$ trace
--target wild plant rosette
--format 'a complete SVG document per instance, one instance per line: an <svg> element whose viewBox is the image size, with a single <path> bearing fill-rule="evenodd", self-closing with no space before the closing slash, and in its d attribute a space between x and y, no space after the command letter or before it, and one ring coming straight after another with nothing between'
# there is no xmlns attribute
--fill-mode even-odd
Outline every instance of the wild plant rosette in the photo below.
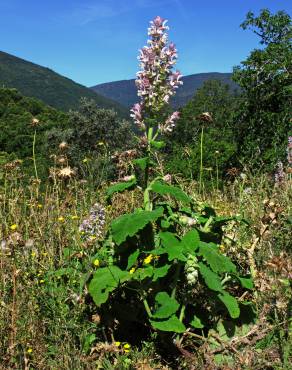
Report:
<svg viewBox="0 0 292 370"><path fill-rule="evenodd" d="M100 266L94 272L89 285L89 291L101 314L112 312L119 322L136 322L155 330L176 333L208 327L211 321L221 315L228 315L233 319L240 317L240 304L235 296L240 295L247 289L254 289L251 278L240 276L236 265L226 256L221 253L219 247L223 235L222 226L232 218L218 217L212 207L196 202L180 188L169 184L170 176L162 176L154 177L151 169L156 166L154 153L164 146L163 135L171 132L179 115L177 111L169 115L167 107L170 98L182 82L180 72L173 70L177 57L177 51L173 43L168 44L166 20L156 17L151 23L148 33L149 37L148 46L141 48L139 57L141 70L137 74L137 82L139 101L132 109L132 117L143 133L141 140L146 141L144 156L133 161L145 174L142 186L144 194L144 203L132 213L124 214L112 221L106 238L103 243L101 254L112 258L100 261ZM115 193L133 189L139 185L134 174L125 181L109 187L107 191L108 199Z"/></svg>

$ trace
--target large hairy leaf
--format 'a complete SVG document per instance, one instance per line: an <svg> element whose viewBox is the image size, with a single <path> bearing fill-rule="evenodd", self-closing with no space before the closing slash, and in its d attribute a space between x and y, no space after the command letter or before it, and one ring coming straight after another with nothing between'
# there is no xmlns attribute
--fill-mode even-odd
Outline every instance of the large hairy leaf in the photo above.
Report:
<svg viewBox="0 0 292 370"><path fill-rule="evenodd" d="M201 242L199 248L199 255L203 256L214 272L236 272L236 267L229 258L223 255L218 251L217 246L213 243L207 243Z"/></svg>
<svg viewBox="0 0 292 370"><path fill-rule="evenodd" d="M157 281L160 277L165 277L163 276L167 275L168 271L171 266L172 265L166 265L159 267L155 267L154 270L153 275L153 279L152 277L153 282Z"/></svg>
<svg viewBox="0 0 292 370"><path fill-rule="evenodd" d="M184 324L174 315L167 320L162 321L158 321L150 320L152 327L162 331L169 331L179 333L183 333L186 329Z"/></svg>
<svg viewBox="0 0 292 370"><path fill-rule="evenodd" d="M167 253L169 261L171 261L175 259L177 259L181 261L186 261L187 259L184 253L183 245L182 245L180 240L177 239L173 233L169 232L160 232L159 236L162 242L162 248L157 250L157 253L161 254L163 253Z"/></svg>
<svg viewBox="0 0 292 370"><path fill-rule="evenodd" d="M113 239L118 246L123 242L130 236L134 236L138 231L142 229L150 222L156 221L156 220L163 215L163 208L161 207L153 211L137 211L130 214L126 214L122 215L116 219L111 223L112 235Z"/></svg>
<svg viewBox="0 0 292 370"><path fill-rule="evenodd" d="M179 307L179 303L175 299L170 297L167 292L160 292L156 295L155 299L157 306L158 306L155 312L152 316L152 318L159 319L168 318L174 314L175 314Z"/></svg>
<svg viewBox="0 0 292 370"><path fill-rule="evenodd" d="M151 190L161 195L169 195L182 202L186 203L190 203L192 201L191 200L187 194L179 188L171 185L165 184L159 181L155 181L151 186Z"/></svg>
<svg viewBox="0 0 292 370"><path fill-rule="evenodd" d="M153 272L154 270L153 266L148 266L146 267L138 268L132 275L133 279L141 281L147 278L151 278L153 276Z"/></svg>
<svg viewBox="0 0 292 370"><path fill-rule="evenodd" d="M110 292L111 292L121 283L131 278L131 275L126 271L121 270L116 266L109 266L107 267L99 268L94 274L92 279L89 285L89 292L93 299L96 305L99 306L107 301Z"/></svg>
<svg viewBox="0 0 292 370"><path fill-rule="evenodd" d="M135 178L130 181L124 182L120 182L111 186L107 189L107 196L110 197L115 193L117 192L121 192L132 187L132 186L136 184L136 178Z"/></svg>
<svg viewBox="0 0 292 370"><path fill-rule="evenodd" d="M216 274L203 263L201 262L197 265L199 265L200 272L205 282L209 289L220 292L224 290L223 289L220 279L220 277Z"/></svg>
<svg viewBox="0 0 292 370"><path fill-rule="evenodd" d="M231 318L235 319L239 317L240 313L240 309L238 303L236 299L228 293L224 291L222 293L218 295L218 298L223 302L227 309L231 317Z"/></svg>
<svg viewBox="0 0 292 370"><path fill-rule="evenodd" d="M199 234L197 230L193 229L186 233L181 240L181 244L183 247L184 251L186 251L192 254L193 253L196 251L199 246L200 241Z"/></svg>
<svg viewBox="0 0 292 370"><path fill-rule="evenodd" d="M194 316L194 317L192 321L190 322L190 326L191 325L195 328L202 329L204 326L201 321L200 318L195 315Z"/></svg>
<svg viewBox="0 0 292 370"><path fill-rule="evenodd" d="M128 259L127 270L131 268L136 262L139 256L140 252L140 251L138 248L137 250L133 252L133 253L129 255Z"/></svg>
<svg viewBox="0 0 292 370"><path fill-rule="evenodd" d="M235 277L240 281L240 282L242 286L243 287L247 289L253 290L254 286L252 278L246 278L238 276Z"/></svg>

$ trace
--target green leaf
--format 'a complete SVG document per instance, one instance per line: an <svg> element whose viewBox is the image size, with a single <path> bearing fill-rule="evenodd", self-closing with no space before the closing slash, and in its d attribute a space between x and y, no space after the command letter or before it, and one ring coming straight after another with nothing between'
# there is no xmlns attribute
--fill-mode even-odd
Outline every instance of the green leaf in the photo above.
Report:
<svg viewBox="0 0 292 370"><path fill-rule="evenodd" d="M150 322L153 328L163 331L171 332L182 333L186 330L185 326L175 315L166 320L162 321L158 321L150 320Z"/></svg>
<svg viewBox="0 0 292 370"><path fill-rule="evenodd" d="M171 224L170 222L166 220L162 220L161 223L161 227L165 229L169 228Z"/></svg>
<svg viewBox="0 0 292 370"><path fill-rule="evenodd" d="M138 250L134 251L128 258L127 270L131 268L136 262L140 252L139 248Z"/></svg>
<svg viewBox="0 0 292 370"><path fill-rule="evenodd" d="M93 334L88 334L84 339L83 345L82 347L82 351L85 353L87 353L89 350L92 344L96 339L96 334L92 333Z"/></svg>
<svg viewBox="0 0 292 370"><path fill-rule="evenodd" d="M200 318L199 318L195 315L193 319L190 323L190 325L191 325L195 328L196 328L200 329L204 327L204 326L201 321Z"/></svg>
<svg viewBox="0 0 292 370"><path fill-rule="evenodd" d="M158 249L156 253L158 254L167 253L169 261L171 261L175 259L177 259L181 261L186 261L187 259L185 255L182 253L184 252L182 246L180 242L175 236L175 235L169 232L163 232L159 233L160 240L161 238L163 248L162 249Z"/></svg>
<svg viewBox="0 0 292 370"><path fill-rule="evenodd" d="M141 281L147 278L149 278L153 276L153 267L151 266L146 266L148 267L138 268L132 275L133 279Z"/></svg>
<svg viewBox="0 0 292 370"><path fill-rule="evenodd" d="M164 209L161 207L153 211L137 211L130 214L126 214L122 215L116 219L111 223L112 235L114 241L119 245L123 242L130 236L134 236L138 231L142 229L150 222L156 221L156 220L163 215Z"/></svg>
<svg viewBox="0 0 292 370"><path fill-rule="evenodd" d="M141 170L145 171L143 170L145 170L147 165L149 161L149 158L147 157L143 157L145 158L141 158L133 160L133 163L139 166Z"/></svg>
<svg viewBox="0 0 292 370"><path fill-rule="evenodd" d="M99 306L107 301L110 292L117 288L119 284L131 278L131 275L126 271L121 270L116 266L107 266L109 267L100 268L95 272L91 281L89 285L89 292L93 299L96 305Z"/></svg>
<svg viewBox="0 0 292 370"><path fill-rule="evenodd" d="M237 278L240 282L242 286L243 287L247 289L253 290L254 286L252 278L245 278L238 276L236 276Z"/></svg>
<svg viewBox="0 0 292 370"><path fill-rule="evenodd" d="M209 243L201 242L199 248L199 255L203 256L214 272L231 272L235 273L236 271L236 267L229 258L223 255L218 251L217 246L213 243Z"/></svg>
<svg viewBox="0 0 292 370"><path fill-rule="evenodd" d="M209 289L220 292L223 291L223 288L221 284L220 277L211 270L204 264L201 262L197 265L199 265L200 272L205 282Z"/></svg>
<svg viewBox="0 0 292 370"><path fill-rule="evenodd" d="M163 277L167 274L169 269L172 266L168 265L165 265L161 267L156 267L154 268L153 279L152 277L153 282L157 281L159 278Z"/></svg>
<svg viewBox="0 0 292 370"><path fill-rule="evenodd" d="M190 203L192 201L189 197L184 191L177 187L171 185L165 184L160 181L155 181L151 186L151 190L161 195L169 195L182 202L186 203Z"/></svg>
<svg viewBox="0 0 292 370"><path fill-rule="evenodd" d="M150 143L151 146L157 149L161 149L162 148L166 146L164 145L166 145L164 141L157 141L151 140Z"/></svg>
<svg viewBox="0 0 292 370"><path fill-rule="evenodd" d="M218 297L224 304L228 310L229 314L230 314L231 318L235 319L239 317L240 313L240 309L238 303L236 299L228 293L224 291L222 293L218 295Z"/></svg>
<svg viewBox="0 0 292 370"><path fill-rule="evenodd" d="M156 304L157 302L158 307L155 312L152 316L152 318L157 319L161 319L168 318L174 314L175 314L179 307L179 303L173 298L170 297L167 292L158 292L155 298Z"/></svg>
<svg viewBox="0 0 292 370"><path fill-rule="evenodd" d="M181 244L182 244L184 250L192 254L196 251L199 246L200 241L199 234L197 230L193 229L185 234L181 240Z"/></svg>
<svg viewBox="0 0 292 370"><path fill-rule="evenodd" d="M132 186L136 184L136 178L135 178L130 181L124 182L122 182L118 183L111 186L107 189L107 197L111 197L114 193L119 192L121 192L132 187Z"/></svg>

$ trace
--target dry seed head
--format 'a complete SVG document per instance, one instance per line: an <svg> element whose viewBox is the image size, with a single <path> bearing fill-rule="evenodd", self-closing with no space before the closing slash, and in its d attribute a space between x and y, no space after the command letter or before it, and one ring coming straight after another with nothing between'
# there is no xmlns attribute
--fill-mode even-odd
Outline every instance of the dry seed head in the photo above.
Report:
<svg viewBox="0 0 292 370"><path fill-rule="evenodd" d="M66 167L65 167L61 169L57 172L57 176L61 178L66 179L73 177L75 175L75 171L69 166L68 166Z"/></svg>
<svg viewBox="0 0 292 370"><path fill-rule="evenodd" d="M39 125L40 123L40 121L36 118L32 118L31 125L31 126L35 127Z"/></svg>
<svg viewBox="0 0 292 370"><path fill-rule="evenodd" d="M197 119L204 122L209 122L209 123L213 122L213 120L212 115L208 112L204 112L202 113L195 118Z"/></svg>
<svg viewBox="0 0 292 370"><path fill-rule="evenodd" d="M62 150L66 150L68 147L68 143L64 141L62 141L59 145L59 149Z"/></svg>
<svg viewBox="0 0 292 370"><path fill-rule="evenodd" d="M57 162L60 164L64 164L66 162L66 158L63 156L61 156L57 158Z"/></svg>

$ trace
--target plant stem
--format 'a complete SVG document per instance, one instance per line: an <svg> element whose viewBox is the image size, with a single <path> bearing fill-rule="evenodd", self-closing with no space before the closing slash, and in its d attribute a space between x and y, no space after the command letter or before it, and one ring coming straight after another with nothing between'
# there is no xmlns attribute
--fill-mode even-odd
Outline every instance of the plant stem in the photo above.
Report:
<svg viewBox="0 0 292 370"><path fill-rule="evenodd" d="M218 163L218 159L216 155L216 183L217 193L219 190L219 172Z"/></svg>
<svg viewBox="0 0 292 370"><path fill-rule="evenodd" d="M150 308L146 299L145 297L143 300L143 302L144 306L147 313L149 317L152 317L152 314Z"/></svg>
<svg viewBox="0 0 292 370"><path fill-rule="evenodd" d="M202 184L203 170L203 142L204 130L204 126L202 126L201 135L200 152L200 166L199 183L199 191L201 195Z"/></svg>
<svg viewBox="0 0 292 370"><path fill-rule="evenodd" d="M33 159L35 174L37 181L38 179L38 174L36 164L35 150L36 138L36 130L34 131L33 144Z"/></svg>
<svg viewBox="0 0 292 370"><path fill-rule="evenodd" d="M177 285L178 280L181 268L181 265L179 264L177 264L176 270L174 274L174 278L173 285L174 286L171 294L171 298L175 298Z"/></svg>

